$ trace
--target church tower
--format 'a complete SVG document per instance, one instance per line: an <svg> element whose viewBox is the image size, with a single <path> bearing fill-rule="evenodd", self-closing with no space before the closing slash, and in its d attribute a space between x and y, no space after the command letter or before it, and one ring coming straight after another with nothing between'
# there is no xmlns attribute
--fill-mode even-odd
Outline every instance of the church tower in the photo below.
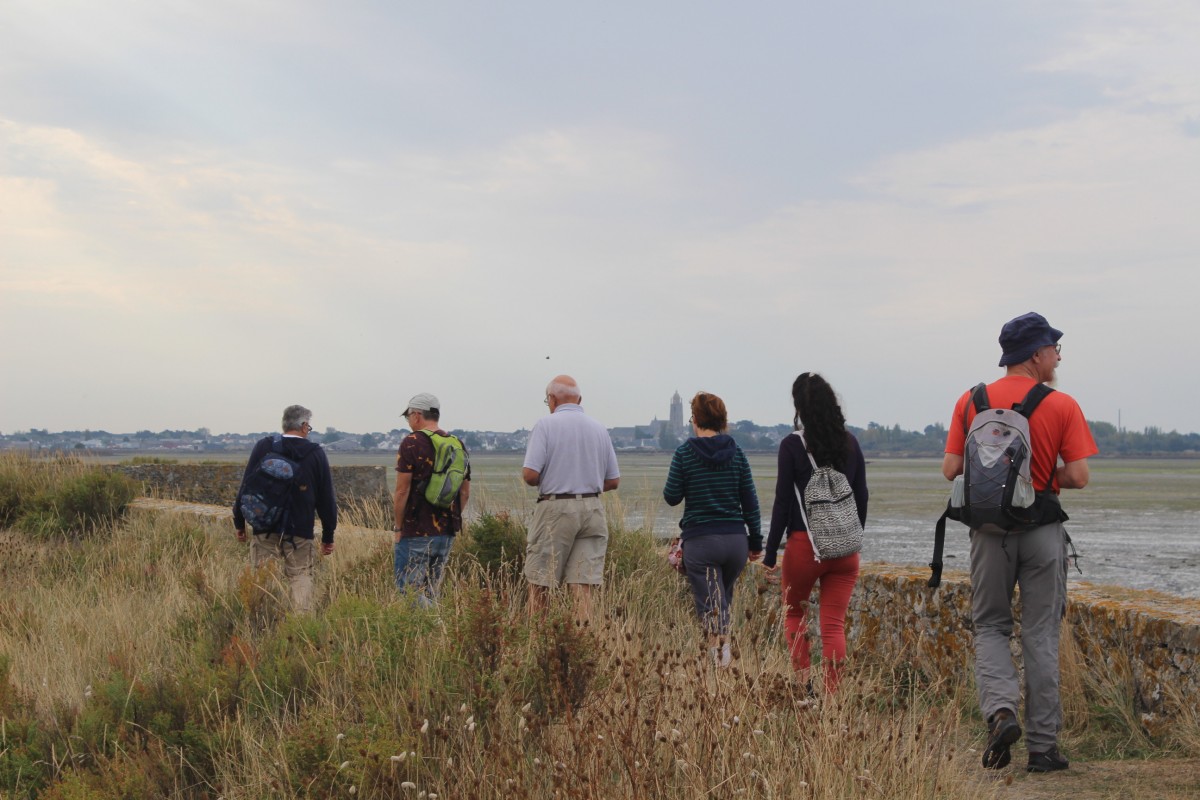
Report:
<svg viewBox="0 0 1200 800"><path fill-rule="evenodd" d="M683 411L682 400L677 390L671 398L669 417L669 429L674 433L678 434L684 432Z"/></svg>

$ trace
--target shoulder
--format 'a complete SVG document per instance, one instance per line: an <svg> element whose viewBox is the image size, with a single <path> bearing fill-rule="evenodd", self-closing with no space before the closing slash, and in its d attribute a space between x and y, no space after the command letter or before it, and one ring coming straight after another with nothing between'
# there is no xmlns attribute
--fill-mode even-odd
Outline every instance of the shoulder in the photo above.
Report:
<svg viewBox="0 0 1200 800"><path fill-rule="evenodd" d="M779 446L781 452L804 452L803 444L800 436L793 432L783 437Z"/></svg>
<svg viewBox="0 0 1200 800"><path fill-rule="evenodd" d="M1035 412L1034 416L1044 409L1049 410L1052 414L1065 421L1078 417L1082 419L1083 415L1081 407L1074 397L1061 391L1051 391L1042 401Z"/></svg>
<svg viewBox="0 0 1200 800"><path fill-rule="evenodd" d="M422 449L429 444L429 436L420 432L413 432L404 438L400 445L400 453L406 453L415 452Z"/></svg>

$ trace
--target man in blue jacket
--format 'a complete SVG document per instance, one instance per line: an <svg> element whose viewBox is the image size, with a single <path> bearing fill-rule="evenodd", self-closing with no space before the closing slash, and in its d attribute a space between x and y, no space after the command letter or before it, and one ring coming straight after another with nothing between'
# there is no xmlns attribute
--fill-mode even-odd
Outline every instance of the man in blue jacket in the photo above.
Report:
<svg viewBox="0 0 1200 800"><path fill-rule="evenodd" d="M248 460L233 509L235 530L239 542L247 541L247 522L241 505L248 482L264 457L274 452L285 456L297 465L278 531L254 531L251 547L251 566L256 569L272 557L280 559L291 589L294 606L301 612L310 612L312 607L313 568L315 559L314 534L315 520L318 515L322 523L321 554L329 556L333 551L337 514L336 499L330 467L323 448L307 439L312 430L310 409L294 404L284 410L282 422L283 435L267 436L257 442Z"/></svg>

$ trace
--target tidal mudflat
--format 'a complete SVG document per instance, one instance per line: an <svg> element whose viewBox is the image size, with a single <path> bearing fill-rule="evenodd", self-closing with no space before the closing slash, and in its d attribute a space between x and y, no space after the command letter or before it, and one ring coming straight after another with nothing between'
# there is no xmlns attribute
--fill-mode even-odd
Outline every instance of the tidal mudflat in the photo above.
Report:
<svg viewBox="0 0 1200 800"><path fill-rule="evenodd" d="M1085 490L1064 492L1064 505L1071 518L1066 526L1079 554L1080 573L1071 567L1070 580L1162 591L1177 596L1200 597L1200 459L1091 459L1092 482ZM864 558L868 561L924 565L930 560L934 523L945 506L948 490L937 459L870 459L867 469L871 498ZM613 501L630 526L648 524L662 537L674 535L682 508L670 508L660 499L670 455L658 453L620 453L621 487ZM520 454L473 454L473 498L479 501L477 508L531 513L535 492L519 482ZM774 453L749 455L763 507L765 533L775 492L776 460ZM952 521L947 527L946 569L967 569L968 537L966 527ZM390 464L390 458L377 458L370 463Z"/></svg>

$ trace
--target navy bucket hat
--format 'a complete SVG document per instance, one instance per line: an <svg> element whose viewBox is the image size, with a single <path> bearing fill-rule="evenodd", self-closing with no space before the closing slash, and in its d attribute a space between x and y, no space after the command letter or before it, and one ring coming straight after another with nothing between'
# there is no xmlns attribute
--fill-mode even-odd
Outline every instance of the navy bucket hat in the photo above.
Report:
<svg viewBox="0 0 1200 800"><path fill-rule="evenodd" d="M998 365L1002 367L1025 362L1041 347L1057 344L1059 339L1063 336L1063 332L1052 327L1041 314L1030 312L1006 322L1000 334L999 340L1003 353Z"/></svg>

